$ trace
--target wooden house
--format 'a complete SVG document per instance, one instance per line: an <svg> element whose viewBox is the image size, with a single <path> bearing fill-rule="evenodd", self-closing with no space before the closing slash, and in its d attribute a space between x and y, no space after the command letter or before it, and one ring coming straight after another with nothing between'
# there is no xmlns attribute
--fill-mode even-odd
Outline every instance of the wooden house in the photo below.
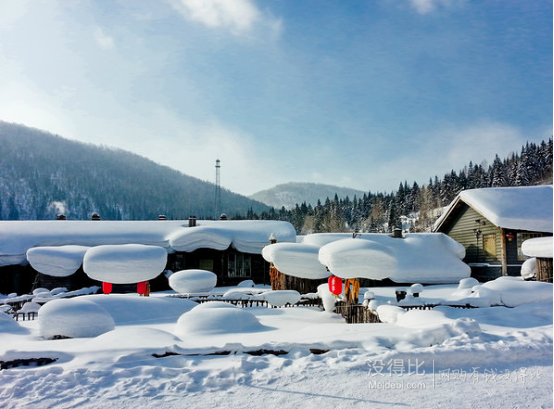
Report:
<svg viewBox="0 0 554 409"><path fill-rule="evenodd" d="M46 221L0 221L0 293L26 293L37 287L55 288L64 286L71 290L102 283L89 278L82 266L82 258L71 268L67 267L71 254L63 249L68 246L82 246L88 248L104 245L140 244L163 247L168 253L166 270L176 271L188 269L202 269L216 273L218 286L235 285L245 280L252 280L257 284L270 284L269 265L261 255L262 249L270 243L270 237L276 237L278 241L296 242L296 234L294 228L290 223L281 221L197 221L193 217L191 220L113 221L70 221L66 220ZM48 262L51 266L43 266L39 272L30 264L28 250L38 247L52 249ZM161 274L150 282L152 291L169 289L166 276ZM133 283L125 283L116 288L117 292L133 291ZM59 273L60 268L64 269L63 274Z"/></svg>
<svg viewBox="0 0 554 409"><path fill-rule="evenodd" d="M464 261L472 268L472 276L481 280L489 280L504 275L520 275L521 266L528 257L522 252L522 243L526 240L537 237L552 236L553 228L553 186L531 186L524 187L487 188L462 191L447 208L434 225L433 231L447 234L466 248L466 254Z"/></svg>

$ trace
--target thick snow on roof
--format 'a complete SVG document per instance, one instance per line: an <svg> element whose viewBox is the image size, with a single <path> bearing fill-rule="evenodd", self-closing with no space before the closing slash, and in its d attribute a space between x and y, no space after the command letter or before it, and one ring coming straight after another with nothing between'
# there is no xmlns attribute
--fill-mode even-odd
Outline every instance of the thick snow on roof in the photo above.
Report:
<svg viewBox="0 0 554 409"><path fill-rule="evenodd" d="M146 281L154 278L163 272L167 262L167 252L163 248L156 246L150 246L138 244L127 244L125 245L111 245L97 246L90 249L86 252L83 262L83 268L86 274L91 278L100 281L118 284L136 283Z"/></svg>
<svg viewBox="0 0 554 409"><path fill-rule="evenodd" d="M296 237L294 228L290 223L279 221L199 221L196 227L188 228L188 221L69 221L0 221L0 266L27 263L26 254L28 250L34 247L75 245L92 247L102 245L141 244L163 247L169 252L176 250L181 251L191 251L201 248L225 249L231 245L242 252L261 253L262 248L269 243L269 236L273 233L280 242L287 241L294 242Z"/></svg>
<svg viewBox="0 0 554 409"><path fill-rule="evenodd" d="M548 237L542 237L525 240L522 245L522 253L530 257L549 258L553 258L553 237L552 236Z"/></svg>
<svg viewBox="0 0 554 409"><path fill-rule="evenodd" d="M330 277L330 272L318 261L319 246L301 243L277 243L265 247L262 252L262 255L267 262L272 262L279 271L288 275L302 278L313 279L320 279Z"/></svg>
<svg viewBox="0 0 554 409"><path fill-rule="evenodd" d="M553 189L551 185L542 186L508 187L474 189L462 191L459 195L459 199L468 204L498 227L521 230L544 232L553 232ZM443 218L441 217L436 224L440 224ZM448 215L448 210L443 216Z"/></svg>
<svg viewBox="0 0 554 409"><path fill-rule="evenodd" d="M409 283L457 283L459 280L470 276L470 267L461 261L465 256L465 247L442 233L422 233L408 234L403 238L394 238L387 234L364 233L354 239L350 233L326 233L305 236L302 243L278 243L265 248L261 254L268 261L273 262L278 270L288 275L312 279L325 278L332 274L345 278L366 278L379 280L389 278L396 282Z"/></svg>
<svg viewBox="0 0 554 409"><path fill-rule="evenodd" d="M180 251L191 252L200 248L210 248L220 250L225 250L231 245L239 251L247 253L260 254L263 248L269 244L269 237L272 233L279 242L295 242L296 238L296 234L292 225L286 222L274 221L222 221L218 222L201 222L198 226L187 229L181 229L170 235L169 240L170 246L175 250Z"/></svg>
<svg viewBox="0 0 554 409"><path fill-rule="evenodd" d="M345 239L327 244L319 250L319 260L328 267L331 273L342 278L358 278L380 279L389 278L395 282L408 283L455 283L462 279L470 276L470 267L461 261L465 254L463 246L442 233L415 233L407 235L403 238L395 238L385 234L363 234L355 239Z"/></svg>
<svg viewBox="0 0 554 409"><path fill-rule="evenodd" d="M70 276L78 270L82 264L84 256L89 247L73 245L54 247L50 246L30 248L27 252L27 259L33 268L43 274L56 277L63 277Z"/></svg>

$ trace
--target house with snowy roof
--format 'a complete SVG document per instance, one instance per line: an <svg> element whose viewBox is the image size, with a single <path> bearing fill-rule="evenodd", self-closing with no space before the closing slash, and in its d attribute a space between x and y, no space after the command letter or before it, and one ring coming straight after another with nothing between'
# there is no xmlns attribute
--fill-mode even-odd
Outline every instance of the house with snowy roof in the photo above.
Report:
<svg viewBox="0 0 554 409"><path fill-rule="evenodd" d="M133 278L138 274L131 273L129 278L118 277L130 270L155 269L150 280L153 290L169 289L167 279L163 273L167 269L173 272L188 269L201 269L211 271L217 275L218 285L235 285L244 280L251 279L258 283L269 283L269 264L261 257L262 248L270 243L270 239L285 242L296 242L296 233L291 223L279 221L208 221L192 219L188 220L114 221L79 221L61 220L39 221L0 221L0 293L26 293L36 286L49 288L66 287L70 290L93 285L101 285L98 274L109 277L116 284L136 284ZM88 274L83 262L88 254L94 257L93 270L104 269L105 273L95 271L94 274ZM164 259L160 258L160 249L165 250ZM129 269L122 268L121 264L129 264ZM105 250L98 251L98 247L109 247Z"/></svg>
<svg viewBox="0 0 554 409"><path fill-rule="evenodd" d="M299 243L276 243L265 247L262 252L263 257L274 265L277 270L287 276L303 280L325 280L332 275L344 279L361 279L362 286L381 285L385 283L411 284L415 283L428 284L438 284L457 283L462 279L470 277L470 269L462 260L465 255L464 247L443 233L409 233L402 236L376 233L349 234L341 233L320 233L305 236ZM295 281L287 280L290 284Z"/></svg>
<svg viewBox="0 0 554 409"><path fill-rule="evenodd" d="M527 257L522 250L523 243L527 240L538 237L552 236L553 228L553 189L551 185L487 188L466 190L459 193L436 222L432 231L447 234L465 247L466 253L464 260L472 268L472 277L483 280L493 279L503 275L520 275L521 267Z"/></svg>

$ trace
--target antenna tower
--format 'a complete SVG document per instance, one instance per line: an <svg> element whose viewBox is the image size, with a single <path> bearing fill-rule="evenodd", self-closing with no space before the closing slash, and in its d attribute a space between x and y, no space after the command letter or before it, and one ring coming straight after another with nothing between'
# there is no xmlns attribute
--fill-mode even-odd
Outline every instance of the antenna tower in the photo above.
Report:
<svg viewBox="0 0 554 409"><path fill-rule="evenodd" d="M221 203L221 197L220 176L220 160L218 159L217 158L215 167L216 169L215 195L214 212L214 220L218 220L219 218L220 209Z"/></svg>

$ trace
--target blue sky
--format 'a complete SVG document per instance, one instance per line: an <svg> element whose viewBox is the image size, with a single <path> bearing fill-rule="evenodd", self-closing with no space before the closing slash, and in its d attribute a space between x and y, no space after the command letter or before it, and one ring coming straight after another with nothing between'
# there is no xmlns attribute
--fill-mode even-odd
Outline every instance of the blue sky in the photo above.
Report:
<svg viewBox="0 0 554 409"><path fill-rule="evenodd" d="M427 184L429 178L463 168L469 161L491 163L496 153L504 157L528 141L539 142L552 136L553 45L552 0L203 0L0 0L0 119L44 129L67 138L129 150L203 180L215 182L215 159L221 159L221 186L246 195L289 181L317 182L381 192L396 190L400 182Z"/></svg>

